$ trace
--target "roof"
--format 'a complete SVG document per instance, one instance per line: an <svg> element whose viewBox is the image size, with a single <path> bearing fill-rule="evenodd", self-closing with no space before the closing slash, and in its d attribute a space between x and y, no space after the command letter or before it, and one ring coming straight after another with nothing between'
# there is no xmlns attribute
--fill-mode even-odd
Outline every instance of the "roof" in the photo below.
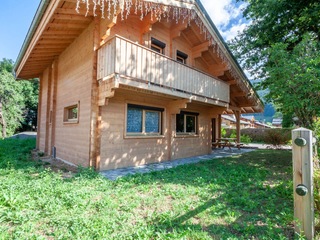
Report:
<svg viewBox="0 0 320 240"><path fill-rule="evenodd" d="M234 115L227 115L223 114L225 115L221 115L222 118L229 121L236 123L236 119ZM240 119L240 124L246 125L250 125L251 124L245 121L241 120Z"/></svg>
<svg viewBox="0 0 320 240"><path fill-rule="evenodd" d="M16 73L16 77L27 79L37 77L63 52L66 47L70 45L77 36L93 21L95 12L87 12L85 8L81 8L78 14L75 10L77 5L77 0L45 0L41 0L17 59L14 69ZM217 45L218 55L227 61L230 66L230 70L228 74L237 81L237 86L246 94L242 96L236 96L248 100L248 108L253 110L253 112L260 112L263 108L262 102L236 60L203 6L200 0L149 0L148 4L170 5L175 7L188 9L197 14L190 14L191 17L197 16L201 21L201 29L208 32L207 37L212 43ZM245 106L240 108L246 113ZM84 0L78 0L83 4ZM91 4L96 1L91 0Z"/></svg>
<svg viewBox="0 0 320 240"><path fill-rule="evenodd" d="M281 125L282 123L282 118L275 118L272 120L272 124L277 125Z"/></svg>

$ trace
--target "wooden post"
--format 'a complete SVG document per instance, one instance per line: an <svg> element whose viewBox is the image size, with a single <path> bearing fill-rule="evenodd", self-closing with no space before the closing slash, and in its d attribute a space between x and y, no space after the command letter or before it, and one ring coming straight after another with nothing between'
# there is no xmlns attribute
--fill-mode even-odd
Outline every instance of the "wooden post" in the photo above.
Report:
<svg viewBox="0 0 320 240"><path fill-rule="evenodd" d="M240 144L241 128L240 124L241 116L241 112L236 110L233 111L236 118L236 138L237 144ZM238 148L240 149L239 146Z"/></svg>
<svg viewBox="0 0 320 240"><path fill-rule="evenodd" d="M220 137L221 139L221 125L222 123L221 114L219 114L217 119L218 123L217 129L218 133L217 135L219 139Z"/></svg>
<svg viewBox="0 0 320 240"><path fill-rule="evenodd" d="M312 149L313 142L312 131L304 128L300 128L292 131L292 151L293 167L294 201L294 210L295 228L296 232L304 234L307 239L313 239L314 235L314 213L313 190L313 147Z"/></svg>

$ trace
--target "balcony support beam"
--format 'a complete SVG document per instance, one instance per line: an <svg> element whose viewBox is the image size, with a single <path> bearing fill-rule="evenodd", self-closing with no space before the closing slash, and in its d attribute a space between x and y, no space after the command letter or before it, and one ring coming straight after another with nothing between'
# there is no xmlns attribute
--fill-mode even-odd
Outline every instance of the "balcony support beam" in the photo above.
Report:
<svg viewBox="0 0 320 240"><path fill-rule="evenodd" d="M187 108L187 104L192 102L192 100L188 99L179 99L181 100L177 100L170 102L170 106L169 109L168 109L171 114L179 114L181 110L181 109L185 109Z"/></svg>
<svg viewBox="0 0 320 240"><path fill-rule="evenodd" d="M114 78L111 78L111 79L103 81L99 81L99 90L98 104L99 106L103 106L107 105L108 101L108 99L114 97L115 91L116 86Z"/></svg>

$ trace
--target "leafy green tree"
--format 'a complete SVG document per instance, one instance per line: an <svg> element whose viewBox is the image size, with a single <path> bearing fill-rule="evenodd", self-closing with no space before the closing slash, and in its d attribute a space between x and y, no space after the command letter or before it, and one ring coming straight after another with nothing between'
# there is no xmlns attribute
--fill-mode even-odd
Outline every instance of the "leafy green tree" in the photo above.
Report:
<svg viewBox="0 0 320 240"><path fill-rule="evenodd" d="M319 93L320 85L319 81L320 77L320 64L319 43L312 34L305 34L302 41L301 41L294 47L292 51L287 51L289 43L279 43L272 45L269 49L269 58L265 68L269 75L261 83L261 88L269 88L269 93L265 96L267 100L275 102L278 107L279 105L281 112L285 115L289 115L293 113L298 117L301 125L312 129L315 116L320 115L320 95Z"/></svg>
<svg viewBox="0 0 320 240"><path fill-rule="evenodd" d="M21 126L18 131L22 131L33 130L36 128L37 124L38 99L39 89L39 80L37 79L32 79L34 80L26 81L21 81L22 89L22 94L24 99L25 107L23 111L23 121L21 122Z"/></svg>
<svg viewBox="0 0 320 240"><path fill-rule="evenodd" d="M19 83L15 81L13 75L5 70L1 70L0 73L0 100L2 107L0 115L2 120L0 122L2 131L2 137L6 137L8 135L12 135L15 131L20 125L20 121L22 120L22 111L24 107L24 103L23 98L21 92L21 87Z"/></svg>
<svg viewBox="0 0 320 240"><path fill-rule="evenodd" d="M320 113L316 103L319 103L319 57L320 49L319 45L320 33L320 2L317 0L284 0L280 1L274 0L237 0L248 3L244 11L244 15L250 22L247 28L231 42L231 47L234 53L246 70L250 72L253 77L262 80L259 86L262 89L269 89L266 99L274 103L277 107L279 106L284 115L294 113L299 119L302 126L312 128L313 126L314 117Z"/></svg>
<svg viewBox="0 0 320 240"><path fill-rule="evenodd" d="M38 80L28 81L16 81L12 73L13 67L13 60L3 59L0 63L0 124L1 134L0 136L4 137L9 136L13 134L20 128L23 130L27 129L23 125L32 125L36 126L37 100L38 90Z"/></svg>

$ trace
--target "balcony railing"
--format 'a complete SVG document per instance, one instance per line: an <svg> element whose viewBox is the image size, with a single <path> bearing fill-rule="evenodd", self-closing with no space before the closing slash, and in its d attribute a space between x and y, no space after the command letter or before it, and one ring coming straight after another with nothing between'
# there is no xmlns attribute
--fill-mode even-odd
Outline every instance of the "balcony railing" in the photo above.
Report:
<svg viewBox="0 0 320 240"><path fill-rule="evenodd" d="M118 80L120 84L137 87L138 86L154 91L158 91L170 95L178 95L184 97L219 105L226 106L229 102L229 85L209 75L180 63L166 56L155 52L150 49L118 36L115 36L98 50L98 59L97 80L106 80L118 76Z"/></svg>

